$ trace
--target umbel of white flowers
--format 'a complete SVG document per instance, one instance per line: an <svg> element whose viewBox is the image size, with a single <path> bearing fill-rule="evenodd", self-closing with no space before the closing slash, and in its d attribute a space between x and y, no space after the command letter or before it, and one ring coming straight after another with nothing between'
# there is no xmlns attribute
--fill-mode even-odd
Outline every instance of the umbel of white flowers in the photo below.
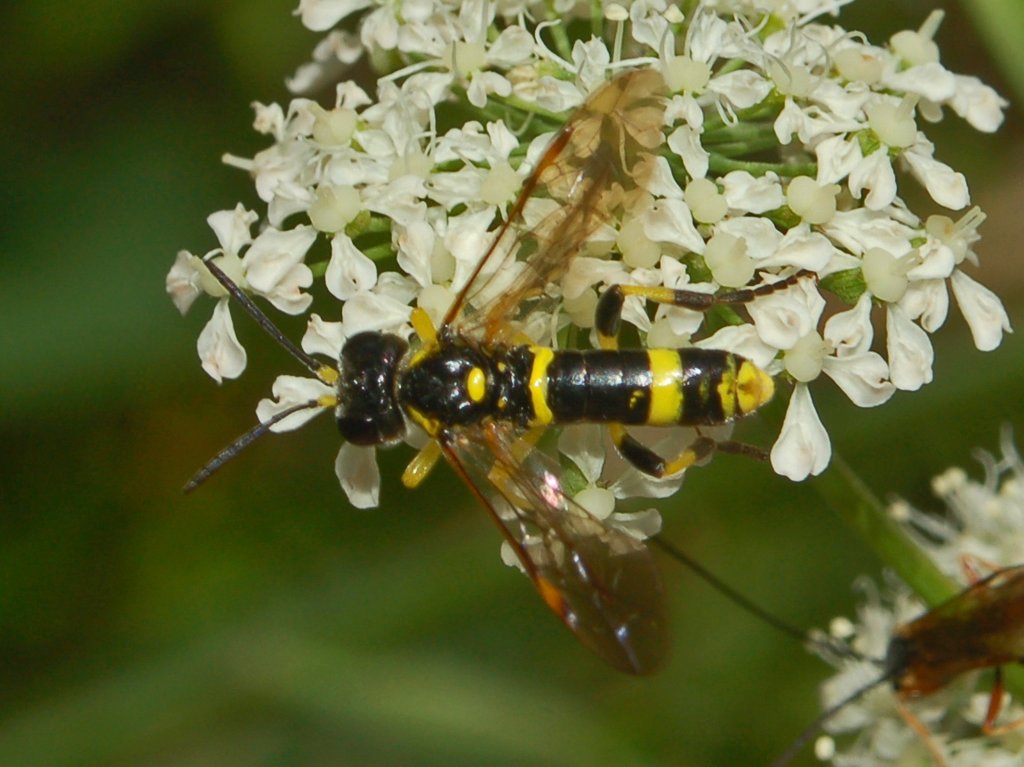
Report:
<svg viewBox="0 0 1024 767"><path fill-rule="evenodd" d="M255 104L255 127L270 143L252 158L226 156L225 161L252 174L262 209L242 205L210 215L219 265L244 291L286 314L309 317L301 348L334 362L346 338L366 329L410 335L410 308L420 305L437 322L488 246L494 222L509 211L525 178L565 116L614 73L639 66L659 69L670 91L664 117L664 140L640 203L625 218L607 220L552 289L562 297L558 316L538 325L536 342L549 344L560 327L592 328L596 298L608 285L626 283L710 292L744 287L780 273L805 270L818 277L757 300L714 333L706 329L704 315L679 307L659 307L654 314L632 297L622 315L651 347L699 346L736 352L795 384L771 460L776 472L796 480L822 472L831 457L830 439L813 406L810 386L825 374L859 407L878 407L898 390L913 391L932 380L932 334L945 323L952 294L980 350L994 350L1010 327L999 298L967 274L985 215L971 203L965 176L938 159L923 129L951 112L983 133L998 129L1007 103L978 79L946 70L933 37L943 16L935 11L918 30L904 30L878 45L832 21L845 2L818 0L708 0L686 17L676 5L658 1L603 5L603 18L584 18L592 3L301 0L297 13L308 28L328 32L288 85L296 92L334 92L329 106L298 96L285 105ZM202 368L218 382L241 375L247 357L234 332L228 298L197 256L181 250L167 278L167 291L182 314L203 294L215 298L212 317L198 338ZM610 514L616 497L667 495L681 480L648 480L606 453L597 429L566 429L558 448L581 469L594 508ZM380 483L373 449L345 444L336 460L336 474L354 506L376 506ZM318 380L282 374L256 410L261 420L328 392ZM945 215L912 211L898 192L905 182L919 183ZM374 97L345 75L356 61L377 73ZM275 424L274 430L295 429L314 413L306 411ZM526 206L521 226L536 224L544 201ZM313 306L313 279L322 279L330 299ZM830 292L846 303L825 303Z"/></svg>

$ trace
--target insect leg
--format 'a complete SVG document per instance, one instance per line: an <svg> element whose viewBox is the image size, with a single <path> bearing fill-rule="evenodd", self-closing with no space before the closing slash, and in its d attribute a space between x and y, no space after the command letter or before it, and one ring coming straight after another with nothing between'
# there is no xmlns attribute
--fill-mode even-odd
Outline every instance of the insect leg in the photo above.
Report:
<svg viewBox="0 0 1024 767"><path fill-rule="evenodd" d="M945 756L929 729L909 708L902 700L897 697L896 702L897 709L906 723L919 737L934 760L937 767L947 767Z"/></svg>
<svg viewBox="0 0 1024 767"><path fill-rule="evenodd" d="M983 733L990 736L1000 736L1024 727L1024 716L1003 724L997 725L995 721L1001 712L1005 697L1004 677L1002 667L996 667L994 683L991 690L989 703L982 726Z"/></svg>
<svg viewBox="0 0 1024 767"><path fill-rule="evenodd" d="M611 424L607 427L613 443L622 457L637 469L645 474L658 478L677 474L710 456L718 446L716 440L700 435L677 455L667 460L631 436L622 424Z"/></svg>
<svg viewBox="0 0 1024 767"><path fill-rule="evenodd" d="M404 486L411 489L419 486L433 469L441 455L441 449L439 443L433 439L418 452L406 467L402 475L402 482Z"/></svg>

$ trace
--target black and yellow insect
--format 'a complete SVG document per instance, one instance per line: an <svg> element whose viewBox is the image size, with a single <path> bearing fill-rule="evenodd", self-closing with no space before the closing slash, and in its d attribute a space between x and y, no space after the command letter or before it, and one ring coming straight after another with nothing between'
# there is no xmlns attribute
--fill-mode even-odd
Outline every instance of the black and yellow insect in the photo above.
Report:
<svg viewBox="0 0 1024 767"><path fill-rule="evenodd" d="M312 408L333 409L342 438L359 445L383 445L398 441L413 422L432 439L407 467L402 481L417 486L442 454L490 513L546 603L586 645L618 669L644 674L659 668L668 653L667 626L660 576L648 549L640 540L587 514L563 489L557 464L534 447L537 432L549 426L582 422L607 424L622 456L655 477L681 471L716 448L714 441L702 436L677 456L661 457L628 434L627 426L721 425L757 409L773 396L773 379L747 359L721 351L690 349L619 350L617 339L623 300L629 295L704 311L715 303L746 301L796 279L796 275L762 288L715 296L679 291L621 286L606 290L597 308L596 323L601 349L562 350L529 342L531 322L552 315L556 299L545 289L564 273L573 257L603 223L626 216L641 198L653 151L661 144L665 99L662 76L652 69L624 72L598 89L567 121L537 164L496 235L437 329L419 308L410 317L418 344L392 334L365 332L350 337L340 351L338 367L324 365L290 343L213 262L209 270L258 322L321 380L335 387L335 394L295 406L252 430L213 459L188 485L193 488L246 445L293 412ZM551 208L536 227L522 225L524 207L535 199Z"/></svg>

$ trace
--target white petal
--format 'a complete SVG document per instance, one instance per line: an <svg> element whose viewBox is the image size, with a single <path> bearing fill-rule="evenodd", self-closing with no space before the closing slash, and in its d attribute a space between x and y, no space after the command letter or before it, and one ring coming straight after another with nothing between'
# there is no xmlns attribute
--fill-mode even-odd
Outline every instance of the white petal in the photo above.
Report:
<svg viewBox="0 0 1024 767"><path fill-rule="evenodd" d="M312 272L305 264L300 263L291 268L279 282L273 292L267 296L272 305L279 310L290 315L299 315L306 311L311 304L313 299L311 294L302 292L304 288L310 287L313 281Z"/></svg>
<svg viewBox="0 0 1024 767"><path fill-rule="evenodd" d="M177 309L184 316L200 293L200 274L196 265L202 263L200 259L187 251L181 250L177 255L174 263L167 275L165 282L165 289Z"/></svg>
<svg viewBox="0 0 1024 767"><path fill-rule="evenodd" d="M397 261L400 268L407 274L414 278L421 287L426 287L432 284L432 263L437 236L432 226L425 221L414 221L406 227L396 227L398 232L397 243Z"/></svg>
<svg viewBox="0 0 1024 767"><path fill-rule="evenodd" d="M411 312L411 307L393 299L370 292L361 292L346 302L342 310L343 324L346 337L350 337L358 332L374 330L379 331L393 331L407 321Z"/></svg>
<svg viewBox="0 0 1024 767"><path fill-rule="evenodd" d="M889 380L889 371L885 360L877 353L868 351L863 353L842 357L830 357L825 359L824 370L857 407L874 407L887 401L895 393L895 387Z"/></svg>
<svg viewBox="0 0 1024 767"><path fill-rule="evenodd" d="M744 109L758 104L768 96L773 87L771 82L752 70L744 69L713 78L708 84L707 91L713 93L721 95L739 109Z"/></svg>
<svg viewBox="0 0 1024 767"><path fill-rule="evenodd" d="M907 277L911 280L946 279L951 275L956 265L956 255L950 246L936 237L929 235L925 243L918 248L918 252L921 263L907 272Z"/></svg>
<svg viewBox="0 0 1024 767"><path fill-rule="evenodd" d="M907 68L907 69L888 75L883 81L886 86L892 90L918 94L931 101L936 102L944 101L952 97L955 91L955 76L936 61Z"/></svg>
<svg viewBox="0 0 1024 767"><path fill-rule="evenodd" d="M774 254L758 260L758 268L770 268L784 266L791 266L821 273L837 253L837 250L825 236L817 232L812 232L806 224L802 224L789 230L778 244Z"/></svg>
<svg viewBox="0 0 1024 767"><path fill-rule="evenodd" d="M919 322L927 332L932 333L939 329L944 323L948 313L949 299L945 279L929 279L912 282L898 304L906 312L908 317Z"/></svg>
<svg viewBox="0 0 1024 767"><path fill-rule="evenodd" d="M794 481L801 481L811 475L819 475L827 466L831 456L831 447L829 438L816 412L807 385L797 384L791 398L780 436L771 450L771 464L775 472Z"/></svg>
<svg viewBox="0 0 1024 767"><path fill-rule="evenodd" d="M655 509L652 508L637 512L615 512L609 517L616 527L638 539L644 540L660 533L662 528L662 519L660 513Z"/></svg>
<svg viewBox="0 0 1024 767"><path fill-rule="evenodd" d="M309 354L318 354L326 356L333 360L338 360L341 349L346 339L342 323L323 320L319 315L314 313L310 315L305 333L301 341L301 348Z"/></svg>
<svg viewBox="0 0 1024 767"><path fill-rule="evenodd" d="M587 288L603 283L610 285L629 281L629 274L622 266L621 262L585 256L577 256L571 260L569 267L561 282L564 298L568 300L578 299Z"/></svg>
<svg viewBox="0 0 1024 767"><path fill-rule="evenodd" d="M272 393L275 399L263 398L258 404L256 410L257 418L262 423L292 407L335 395L334 388L317 379L290 375L281 375L272 384ZM307 410L299 411L271 427L271 431L284 432L298 429L326 409L321 407L311 407Z"/></svg>
<svg viewBox="0 0 1024 767"><path fill-rule="evenodd" d="M312 31L323 31L332 27L339 21L354 12L372 5L372 0L300 0L296 13L301 16L302 24Z"/></svg>
<svg viewBox="0 0 1024 767"><path fill-rule="evenodd" d="M330 293L340 300L346 301L358 292L371 289L377 281L377 271L375 263L359 250L348 236L343 233L333 235L331 247L331 255L325 275L325 284Z"/></svg>
<svg viewBox="0 0 1024 767"><path fill-rule="evenodd" d="M887 351L890 370L890 379L900 390L913 391L930 382L933 376L932 367L934 356L934 351L926 332L912 321L901 307L889 303L886 307L887 317Z"/></svg>
<svg viewBox="0 0 1024 767"><path fill-rule="evenodd" d="M930 152L921 151L916 144L901 154L909 166L912 174L923 184L934 201L951 210L959 210L970 204L970 195L965 176L931 156Z"/></svg>
<svg viewBox="0 0 1024 767"><path fill-rule="evenodd" d="M772 172L756 177L746 171L732 171L721 178L723 193L731 209L757 214L780 208L785 204L785 197L778 176Z"/></svg>
<svg viewBox="0 0 1024 767"><path fill-rule="evenodd" d="M815 283L811 280L801 280L798 284L785 290L776 292L757 299L747 306L757 329L758 334L765 343L779 350L790 349L799 340L817 329L817 324L825 305Z"/></svg>
<svg viewBox="0 0 1024 767"><path fill-rule="evenodd" d="M873 339L874 328L871 322L871 295L865 291L854 307L846 311L836 314L829 318L824 327L824 337L836 351L837 356L848 356L862 353L870 349Z"/></svg>
<svg viewBox="0 0 1024 767"><path fill-rule="evenodd" d="M993 89L974 77L956 75L957 85L956 94L949 104L956 113L962 117L975 129L988 133L996 131L1002 123L1004 118L1003 110L1008 106L1008 102Z"/></svg>
<svg viewBox="0 0 1024 767"><path fill-rule="evenodd" d="M694 224L690 209L682 199L661 199L643 215L643 229L647 237L653 241L671 243L696 253L703 253L705 249L705 241Z"/></svg>
<svg viewBox="0 0 1024 767"><path fill-rule="evenodd" d="M990 351L999 346L1004 332L1013 332L1008 316L999 298L991 291L958 270L952 276L951 283L955 297L969 325L976 347L983 351Z"/></svg>
<svg viewBox="0 0 1024 767"><path fill-rule="evenodd" d="M225 253L238 254L242 248L252 242L250 231L251 226L259 220L255 212L246 210L240 203L235 209L218 211L207 217L207 222L215 234L221 247Z"/></svg>
<svg viewBox="0 0 1024 767"><path fill-rule="evenodd" d="M845 178L864 160L859 143L856 139L848 139L841 135L821 141L815 149L818 165L817 182L822 185L838 182Z"/></svg>
<svg viewBox="0 0 1024 767"><path fill-rule="evenodd" d="M335 462L335 473L352 506L361 509L372 508L378 506L380 489L380 473L376 458L376 447L365 447L344 443L340 449Z"/></svg>
<svg viewBox="0 0 1024 767"><path fill-rule="evenodd" d="M288 301L292 299L296 287L305 281L307 287L312 281L311 272L306 283L308 269L302 262L306 253L317 237L317 231L310 226L303 225L287 231L267 229L256 238L243 259L246 271L246 280L253 290L273 301L276 296Z"/></svg>
<svg viewBox="0 0 1024 767"><path fill-rule="evenodd" d="M684 125L678 127L669 136L667 142L668 147L682 159L684 167L691 178L704 178L708 172L710 153L700 144L700 134L699 129Z"/></svg>
<svg viewBox="0 0 1024 767"><path fill-rule="evenodd" d="M563 429L558 439L558 450L575 464L588 483L596 483L600 478L604 465L605 453L603 445L603 427L592 424L572 425Z"/></svg>
<svg viewBox="0 0 1024 767"><path fill-rule="evenodd" d="M869 192L864 198L865 208L874 211L878 211L890 205L896 197L897 187L895 175L888 155L884 148L880 148L864 159L850 172L848 184L851 192L858 199L866 188Z"/></svg>
<svg viewBox="0 0 1024 767"><path fill-rule="evenodd" d="M197 349L203 370L219 383L225 378L231 379L236 378L244 371L247 359L245 349L240 345L234 330L229 308L229 299L223 298L218 301L211 318L199 335Z"/></svg>

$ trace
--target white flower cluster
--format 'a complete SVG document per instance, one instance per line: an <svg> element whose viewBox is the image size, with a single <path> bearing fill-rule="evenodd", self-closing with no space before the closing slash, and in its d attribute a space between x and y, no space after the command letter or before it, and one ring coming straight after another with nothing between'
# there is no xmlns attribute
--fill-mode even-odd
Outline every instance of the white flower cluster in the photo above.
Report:
<svg viewBox="0 0 1024 767"><path fill-rule="evenodd" d="M330 88L331 104L295 97L287 106L257 104L255 128L272 142L252 159L225 158L251 174L267 213L260 215L241 206L210 216L221 267L242 289L290 315L310 314L303 349L335 360L345 339L364 329L410 334L409 315L414 302L437 321L466 281L544 148L567 114L607 79L626 68L648 67L660 70L669 92L663 127L665 141L646 188L647 200L629 220L606 222L561 280L561 322L589 329L598 294L611 283L658 285L709 292L735 289L804 270L817 276L750 304L748 315L722 312L713 335L705 329L705 314L661 306L653 316L633 297L623 313L652 347L696 345L734 351L796 382L782 432L771 453L774 470L796 480L821 472L831 458L830 440L813 406L808 385L825 373L861 408L882 404L898 389L914 390L931 380L933 352L929 336L946 321L950 288L981 350L993 350L1010 327L1000 299L961 270L970 261L984 214L971 207L965 177L938 160L921 126L951 111L982 132L999 127L1006 104L990 87L944 68L932 37L943 16L936 11L918 31L897 32L885 45L870 45L862 34L821 21L847 3L837 0L704 0L688 15L664 0L603 4L603 17L589 18L593 4L523 0L301 0L297 13L309 29L330 31L289 84L295 91ZM197 345L202 366L216 381L241 375L247 358L234 333L227 298L197 256L182 250L167 279L167 290L182 313L203 293L219 299ZM373 458L350 446L336 462L340 478L353 503L372 506L378 496ZM257 411L261 419L320 394L319 382L283 375ZM910 210L898 193L897 178L920 182L937 205L961 215L924 215ZM373 97L343 73L360 58L379 73ZM311 313L311 284L320 276L333 300ZM850 307L839 311L822 296L831 291ZM875 321L884 315L884 344L876 343ZM274 426L293 429L303 421L298 415Z"/></svg>
<svg viewBox="0 0 1024 767"><path fill-rule="evenodd" d="M999 568L1024 563L1024 466L1007 429L1002 440L1002 458L981 455L986 474L982 481L971 480L963 469L953 468L933 479L933 492L946 506L946 515L927 514L900 500L889 509L945 574L965 584L964 557ZM1024 729L989 738L979 733L990 699L990 675L966 674L950 686L911 704L913 713L931 730L931 745L941 751L948 767L1007 767L1019 764L1024 746ZM894 693L886 685L847 706L824 726L833 735L856 733L856 738L839 749L829 735L818 740L818 756L837 765L863 765L929 764L934 763L919 735L911 729L896 708ZM853 624L841 618L833 622L833 631L865 657L882 658L895 628L921 615L926 609L902 584L893 582L883 595L871 583L863 583L867 598ZM845 661L839 672L822 686L822 704L827 708L879 676L879 668L871 663ZM1007 699L998 723L1024 718L1024 707Z"/></svg>

